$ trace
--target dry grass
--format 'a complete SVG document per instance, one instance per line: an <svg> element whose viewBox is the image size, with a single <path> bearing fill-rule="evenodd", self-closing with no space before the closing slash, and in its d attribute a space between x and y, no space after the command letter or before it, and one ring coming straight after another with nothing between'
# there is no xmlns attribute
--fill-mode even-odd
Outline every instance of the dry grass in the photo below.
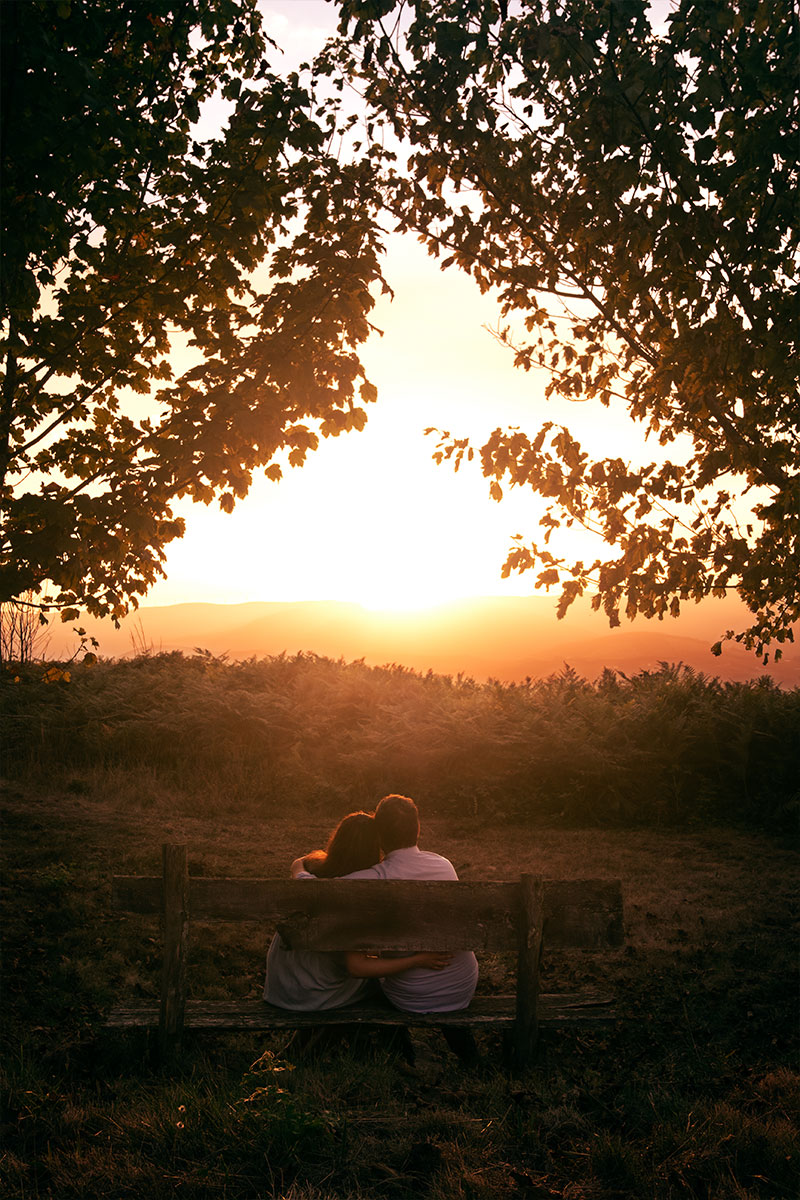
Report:
<svg viewBox="0 0 800 1200"><path fill-rule="evenodd" d="M194 872L234 875L284 874L295 854L321 844L339 812L262 823L236 812L212 817L186 793L164 794L150 773L86 771L51 789L7 785L3 793L6 911L4 989L6 1049L3 1177L10 1194L22 1197L167 1196L336 1200L428 1196L434 1200L569 1197L573 1200L698 1197L764 1200L795 1195L798 1185L796 998L796 854L787 840L710 827L690 832L577 830L425 820L421 844L447 854L465 879L514 878L524 870L556 877L621 877L626 899L626 948L600 960L582 955L552 956L546 968L553 985L587 977L615 988L629 1019L606 1032L550 1034L536 1069L517 1080L494 1068L479 1076L461 1067L434 1033L416 1034L418 1067L411 1073L377 1044L332 1047L323 1061L292 1061L286 1040L228 1036L194 1037L178 1073L165 1079L149 1063L145 1039L133 1034L111 1040L100 1029L103 1010L121 990L147 992L157 988L159 951L151 926L108 913L112 872L156 873L162 841L187 841ZM199 992L259 994L266 930L233 926L204 929L193 954L193 984ZM484 962L481 987L501 986L506 964ZM488 1037L483 1049L490 1058L498 1048Z"/></svg>

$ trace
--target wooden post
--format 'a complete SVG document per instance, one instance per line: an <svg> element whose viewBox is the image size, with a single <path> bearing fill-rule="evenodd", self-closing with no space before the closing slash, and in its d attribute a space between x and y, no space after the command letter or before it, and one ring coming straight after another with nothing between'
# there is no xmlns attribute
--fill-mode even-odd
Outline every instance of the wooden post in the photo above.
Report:
<svg viewBox="0 0 800 1200"><path fill-rule="evenodd" d="M163 967L159 1027L159 1048L162 1059L166 1060L173 1056L180 1045L183 1030L186 994L186 965L188 945L188 878L187 849L185 845L162 845L163 877L162 892L163 950Z"/></svg>
<svg viewBox="0 0 800 1200"><path fill-rule="evenodd" d="M516 998L516 1014L514 1030L514 1057L519 1066L527 1066L532 1059L538 1035L538 1021L539 969L542 945L543 919L543 884L541 879L525 874L520 881L520 916L518 962Z"/></svg>

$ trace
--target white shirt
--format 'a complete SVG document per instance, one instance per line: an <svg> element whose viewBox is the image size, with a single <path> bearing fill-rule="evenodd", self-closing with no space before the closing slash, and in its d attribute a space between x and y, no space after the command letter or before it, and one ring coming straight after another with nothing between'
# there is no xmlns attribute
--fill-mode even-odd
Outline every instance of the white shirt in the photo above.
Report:
<svg viewBox="0 0 800 1200"><path fill-rule="evenodd" d="M409 879L432 880L456 880L458 876L452 864L443 856L430 852L421 850L417 845L390 851L381 862L373 866L348 875L347 879Z"/></svg>

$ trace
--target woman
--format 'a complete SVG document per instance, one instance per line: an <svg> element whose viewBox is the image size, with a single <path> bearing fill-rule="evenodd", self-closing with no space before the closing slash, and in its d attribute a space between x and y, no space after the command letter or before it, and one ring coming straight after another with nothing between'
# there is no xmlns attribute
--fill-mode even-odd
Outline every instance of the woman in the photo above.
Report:
<svg viewBox="0 0 800 1200"><path fill-rule="evenodd" d="M419 967L440 970L451 962L451 955L423 952L398 958L383 959L358 952L341 953L287 950L276 933L268 951L264 999L274 1005L295 1011L317 1011L348 1006L373 994L373 980ZM342 877L374 865L380 861L381 855L377 826L369 814L358 812L347 815L332 833L326 848L298 858L292 863L291 874L297 880Z"/></svg>

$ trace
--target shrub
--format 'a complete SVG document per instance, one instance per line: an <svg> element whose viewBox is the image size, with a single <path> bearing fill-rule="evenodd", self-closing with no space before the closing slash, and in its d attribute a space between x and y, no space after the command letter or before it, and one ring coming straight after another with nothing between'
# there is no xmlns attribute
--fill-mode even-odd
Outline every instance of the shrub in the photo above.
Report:
<svg viewBox="0 0 800 1200"><path fill-rule="evenodd" d="M198 805L243 807L263 815L290 802L296 808L370 808L382 793L399 791L422 797L429 813L631 824L674 823L695 819L750 821L771 828L787 827L800 802L800 763L792 748L800 742L800 688L785 692L770 681L725 684L684 667L666 666L628 678L608 670L593 684L570 671L518 685L416 673L395 664L379 668L303 654L229 663L202 652L190 657L175 652L73 667L68 679L33 665L0 675L0 714L4 723L5 772L134 768L152 773L166 786L192 795Z"/></svg>

